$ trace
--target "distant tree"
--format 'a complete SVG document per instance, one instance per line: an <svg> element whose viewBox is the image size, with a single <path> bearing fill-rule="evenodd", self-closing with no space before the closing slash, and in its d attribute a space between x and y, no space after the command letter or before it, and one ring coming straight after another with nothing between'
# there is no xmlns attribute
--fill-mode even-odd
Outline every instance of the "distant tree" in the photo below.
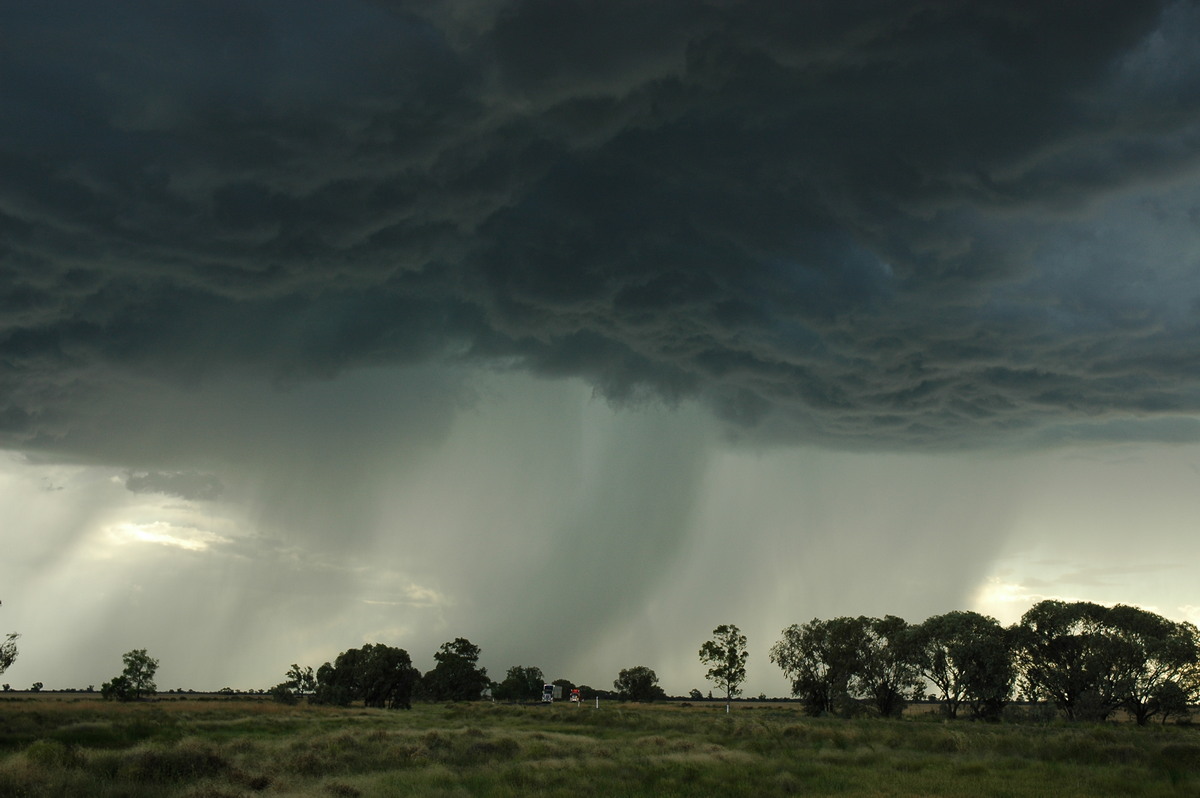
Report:
<svg viewBox="0 0 1200 798"><path fill-rule="evenodd" d="M614 687L619 697L623 700L630 701L649 702L666 697L664 692L658 685L658 677L652 669L644 666L637 666L629 669L621 670L618 677L614 682Z"/></svg>
<svg viewBox="0 0 1200 798"><path fill-rule="evenodd" d="M710 666L705 677L726 693L726 706L727 710L731 699L741 693L740 685L744 682L746 675L746 665L748 657L747 640L736 625L720 625L713 630L713 639L705 642L698 652L701 663Z"/></svg>
<svg viewBox="0 0 1200 798"><path fill-rule="evenodd" d="M993 618L974 612L954 611L929 618L913 629L914 645L922 675L938 688L942 704L948 717L955 718L964 701L970 705L975 717L998 720L1000 712L1010 699L1016 677L1011 648L1012 635Z"/></svg>
<svg viewBox="0 0 1200 798"><path fill-rule="evenodd" d="M287 683L291 684L299 696L310 695L316 690L316 681L314 672L311 666L301 668L298 664L293 664L286 674L287 678Z"/></svg>
<svg viewBox="0 0 1200 798"><path fill-rule="evenodd" d="M902 618L890 615L882 618L861 617L857 619L863 634L859 649L858 660L852 674L850 685L854 694L868 700L882 717L899 717L911 696L919 696L924 685L918 664L910 625Z"/></svg>
<svg viewBox="0 0 1200 798"><path fill-rule="evenodd" d="M702 700L703 696L702 692L698 689L692 688L689 693L689 697L693 700Z"/></svg>
<svg viewBox="0 0 1200 798"><path fill-rule="evenodd" d="M807 713L816 716L833 714L847 707L850 699L850 684L860 665L862 643L867 634L861 618L840 617L829 620L814 619L802 626L794 624L783 631L783 636L770 650L770 661L779 666L792 684L792 695L801 699Z"/></svg>
<svg viewBox="0 0 1200 798"><path fill-rule="evenodd" d="M270 688L269 692L273 699L279 702L292 705L296 704L304 697L313 695L316 691L316 677L311 666L303 668L297 664L293 664L286 674L286 680Z"/></svg>
<svg viewBox="0 0 1200 798"><path fill-rule="evenodd" d="M338 655L333 664L325 663L316 672L315 689L312 699L315 703L346 705L359 701L368 707L395 709L410 709L412 695L419 678L419 674L406 650L378 643L365 645L361 648L348 650Z"/></svg>
<svg viewBox="0 0 1200 798"><path fill-rule="evenodd" d="M157 688L153 679L159 665L158 660L149 656L146 649L135 649L123 655L124 672L102 686L101 693L104 698L125 701L130 701L154 694Z"/></svg>
<svg viewBox="0 0 1200 798"><path fill-rule="evenodd" d="M44 685L42 682L38 681L39 682L34 682L30 689L31 692L39 692L43 689Z"/></svg>
<svg viewBox="0 0 1200 798"><path fill-rule="evenodd" d="M496 698L512 701L533 700L540 697L545 683L545 678L541 669L533 666L512 666L508 670L505 678L498 686L494 692Z"/></svg>
<svg viewBox="0 0 1200 798"><path fill-rule="evenodd" d="M444 643L434 655L436 666L424 676L424 686L430 698L439 701L462 701L479 699L482 691L490 685L486 669L477 666L481 649L464 638L457 638L453 641Z"/></svg>

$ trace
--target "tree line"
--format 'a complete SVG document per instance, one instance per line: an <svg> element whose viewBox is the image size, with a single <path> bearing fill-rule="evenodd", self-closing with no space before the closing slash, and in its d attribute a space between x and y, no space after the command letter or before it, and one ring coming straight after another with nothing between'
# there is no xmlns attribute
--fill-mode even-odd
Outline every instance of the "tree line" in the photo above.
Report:
<svg viewBox="0 0 1200 798"><path fill-rule="evenodd" d="M781 668L795 697L809 714L846 716L868 712L884 717L898 717L911 700L934 699L950 719L965 713L976 719L997 720L1014 700L1050 703L1069 719L1104 720L1123 709L1139 724L1187 715L1189 706L1200 701L1200 631L1192 623L1172 621L1153 612L1132 606L1044 600L1031 607L1016 624L1005 627L992 617L969 611L951 611L912 625L898 616L816 619L787 627L769 651L769 660ZM282 682L269 691L276 700L409 709L413 700L462 701L488 697L516 701L539 699L546 677L534 666L510 666L503 681L493 682L479 662L481 649L463 637L444 643L434 655L435 667L422 675L404 649L377 643L350 649L316 669L293 665ZM720 625L698 651L701 662L709 667L706 676L729 700L740 695L749 655L746 638L735 625ZM101 687L105 699L134 700L154 694L157 663L143 648L124 654L125 670ZM653 670L641 665L620 671L611 691L578 685L583 700L598 697L647 702L666 697ZM16 659L15 633L0 643L0 674ZM578 686L566 679L556 679L566 695Z"/></svg>
<svg viewBox="0 0 1200 798"><path fill-rule="evenodd" d="M564 678L547 683L541 669L533 666L514 666L509 668L503 681L493 682L479 664L480 648L465 638L457 638L442 645L434 655L435 668L423 674L414 666L407 651L380 643L369 644L343 652L316 670L293 664L286 675L286 679L271 689L273 698L285 703L295 703L303 699L319 704L347 705L360 702L367 707L409 709L413 700L446 701L468 701L486 697L517 701L539 699L546 683L561 686L565 695L578 688L584 700L600 695L628 700L647 701L665 697L654 671L644 666L622 670L614 682L614 691L597 690L587 685L577 686Z"/></svg>
<svg viewBox="0 0 1200 798"><path fill-rule="evenodd" d="M1069 719L1105 720L1122 708L1139 724L1185 714L1200 694L1200 633L1193 624L1172 621L1150 611L1131 606L1043 600L1026 612L1018 623L1006 628L993 618L970 611L956 611L932 617L915 626L896 616L819 619L788 627L769 651L770 660L781 668L791 683L792 692L812 715L848 715L866 708L881 716L899 716L909 700L922 698L931 685L946 714L953 719L965 707L973 718L995 721L1014 699L1050 702Z"/></svg>

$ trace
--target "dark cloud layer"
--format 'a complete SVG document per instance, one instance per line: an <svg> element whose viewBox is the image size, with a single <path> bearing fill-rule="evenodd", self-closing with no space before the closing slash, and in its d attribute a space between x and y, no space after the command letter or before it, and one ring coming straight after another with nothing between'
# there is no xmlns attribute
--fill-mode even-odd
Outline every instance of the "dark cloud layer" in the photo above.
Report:
<svg viewBox="0 0 1200 798"><path fill-rule="evenodd" d="M186 388L240 376L286 385L368 365L456 361L583 377L614 400L699 398L745 434L850 445L949 446L1012 438L1137 437L1138 420L1150 420L1147 437L1198 436L1184 418L1200 410L1200 64L1194 50L1200 18L1196 3L809 3L520 1L466 3L275 1L259 3L4 3L0 17L0 443L11 448L67 451L104 434L104 412L136 382Z"/></svg>

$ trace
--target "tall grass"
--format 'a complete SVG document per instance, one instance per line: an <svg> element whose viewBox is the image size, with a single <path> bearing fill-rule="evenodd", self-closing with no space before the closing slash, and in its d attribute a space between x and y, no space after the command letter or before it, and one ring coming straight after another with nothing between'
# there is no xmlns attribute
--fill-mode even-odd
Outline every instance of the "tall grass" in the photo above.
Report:
<svg viewBox="0 0 1200 798"><path fill-rule="evenodd" d="M574 706L418 705L412 712L279 705L256 702L172 702L118 705L82 701L74 704L0 703L0 798L54 796L225 798L256 796L590 796L834 795L1167 796L1200 794L1200 729L1052 723L982 724L920 720L810 719L789 708L738 708L729 715L704 706L602 704L601 709Z"/></svg>

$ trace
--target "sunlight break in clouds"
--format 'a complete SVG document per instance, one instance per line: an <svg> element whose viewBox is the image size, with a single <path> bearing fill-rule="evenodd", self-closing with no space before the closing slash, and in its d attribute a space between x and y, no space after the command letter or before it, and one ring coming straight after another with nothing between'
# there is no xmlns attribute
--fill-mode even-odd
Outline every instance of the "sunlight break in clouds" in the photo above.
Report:
<svg viewBox="0 0 1200 798"><path fill-rule="evenodd" d="M142 524L126 523L103 528L109 542L118 546L133 543L147 543L175 547L189 551L198 552L207 551L211 546L230 543L229 539L204 530L188 527L184 527L161 521Z"/></svg>

